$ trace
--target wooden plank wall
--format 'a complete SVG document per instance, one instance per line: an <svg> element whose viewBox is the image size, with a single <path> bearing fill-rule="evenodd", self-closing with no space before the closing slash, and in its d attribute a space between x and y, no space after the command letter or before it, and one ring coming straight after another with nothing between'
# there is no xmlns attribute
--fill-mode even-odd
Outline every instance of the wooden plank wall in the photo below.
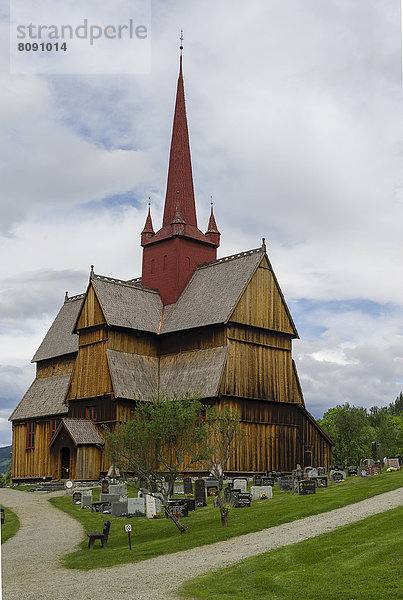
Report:
<svg viewBox="0 0 403 600"><path fill-rule="evenodd" d="M293 399L292 388L292 365L291 352L287 349L283 349L237 341L228 339L228 357L223 378L222 393L229 396L237 396L247 398L270 400L280 402L289 402Z"/></svg>
<svg viewBox="0 0 403 600"><path fill-rule="evenodd" d="M40 421L35 423L35 448L26 450L27 423L13 422L13 429L12 458L12 471L11 475L12 479L17 478L24 478L28 477L37 478L52 476L52 470L48 445L49 441L50 429L49 420L45 421Z"/></svg>
<svg viewBox="0 0 403 600"><path fill-rule="evenodd" d="M190 350L203 349L224 346L226 343L226 327L222 326L218 327L213 327L196 330L166 334L158 339L159 345L159 355L176 354Z"/></svg>
<svg viewBox="0 0 403 600"><path fill-rule="evenodd" d="M77 354L75 353L67 355L48 360L41 361L37 363L37 369L36 378L44 378L54 376L62 375L71 373L73 370Z"/></svg>
<svg viewBox="0 0 403 600"><path fill-rule="evenodd" d="M157 347L157 337L150 334L127 331L123 330L111 329L109 331L109 341L108 348L124 352L148 356L157 356L158 352Z"/></svg>
<svg viewBox="0 0 403 600"><path fill-rule="evenodd" d="M112 393L112 385L106 351L108 341L99 341L95 343L81 346L80 345L67 397L68 399L81 398L87 398L101 396L107 393Z"/></svg>
<svg viewBox="0 0 403 600"><path fill-rule="evenodd" d="M82 307L80 313L77 324L77 330L79 331L83 328L90 327L106 323L106 320L92 284L91 282L86 298Z"/></svg>
<svg viewBox="0 0 403 600"><path fill-rule="evenodd" d="M295 335L294 328L287 311L286 306L266 259L263 259L244 292L240 300L234 310L230 318L230 322L236 322L290 334Z"/></svg>
<svg viewBox="0 0 403 600"><path fill-rule="evenodd" d="M77 448L76 469L76 473L75 475L76 479L98 480L101 468L101 450L95 446L79 445Z"/></svg>

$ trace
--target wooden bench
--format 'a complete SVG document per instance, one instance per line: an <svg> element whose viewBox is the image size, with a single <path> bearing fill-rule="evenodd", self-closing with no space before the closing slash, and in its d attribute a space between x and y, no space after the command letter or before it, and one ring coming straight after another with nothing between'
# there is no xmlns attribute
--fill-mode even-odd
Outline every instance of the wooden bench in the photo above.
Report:
<svg viewBox="0 0 403 600"><path fill-rule="evenodd" d="M103 548L106 548L108 539L111 522L107 520L103 522L103 532L87 533L87 535L89 538L88 549L94 549L94 544L96 539L99 539Z"/></svg>

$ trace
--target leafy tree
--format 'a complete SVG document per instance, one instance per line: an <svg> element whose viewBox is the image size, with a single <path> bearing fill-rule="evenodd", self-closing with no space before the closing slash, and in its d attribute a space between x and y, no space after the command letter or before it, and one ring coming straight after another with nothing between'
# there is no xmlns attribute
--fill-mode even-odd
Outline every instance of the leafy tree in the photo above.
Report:
<svg viewBox="0 0 403 600"><path fill-rule="evenodd" d="M120 424L114 432L107 434L107 445L111 459L122 471L131 473L138 478L141 487L145 487L152 496L161 498L166 517L173 521L182 534L188 530L172 512L167 502L173 493L175 480L186 465L193 462L200 453L198 445L203 436L204 430L199 427L197 418L201 407L200 400L190 393L169 395L164 392L151 397L146 401L137 401L130 421Z"/></svg>
<svg viewBox="0 0 403 600"><path fill-rule="evenodd" d="M355 464L359 463L360 459L370 455L371 442L374 438L374 430L368 421L365 408L350 406L348 402L343 405L339 405L325 412L320 424L324 429L336 442L341 435L342 456L340 456L339 446L338 442L333 449L332 454L332 460L337 463L351 464Z"/></svg>
<svg viewBox="0 0 403 600"><path fill-rule="evenodd" d="M237 411L216 406L207 410L205 425L205 446L203 454L204 462L212 475L218 479L219 487L216 497L216 503L220 512L222 526L226 526L228 522L229 507L224 499L223 492L223 486L224 472L227 466L232 453L236 444L241 441L243 432L240 428L240 424L239 415Z"/></svg>
<svg viewBox="0 0 403 600"><path fill-rule="evenodd" d="M390 415L403 416L403 392L401 391L399 396L396 399L394 403L389 404L389 411Z"/></svg>

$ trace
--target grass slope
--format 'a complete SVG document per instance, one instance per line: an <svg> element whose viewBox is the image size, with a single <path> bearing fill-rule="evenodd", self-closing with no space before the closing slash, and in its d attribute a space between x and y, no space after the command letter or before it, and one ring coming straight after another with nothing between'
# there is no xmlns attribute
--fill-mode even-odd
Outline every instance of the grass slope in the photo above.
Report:
<svg viewBox="0 0 403 600"><path fill-rule="evenodd" d="M330 600L401 600L403 585L402 530L402 513L400 507L306 541L279 549L245 560L230 567L193 580L184 585L180 591L182 597L194 600L294 600L316 600L321 597Z"/></svg>
<svg viewBox="0 0 403 600"><path fill-rule="evenodd" d="M5 523L1 527L1 544L3 544L10 538L16 534L20 526L19 520L17 516L13 511L8 508L4 507L5 513Z"/></svg>
<svg viewBox="0 0 403 600"><path fill-rule="evenodd" d="M351 478L344 482L332 485L328 488L318 489L314 496L294 496L289 492L279 492L275 489L272 501L255 501L249 509L235 509L230 511L228 528L221 528L218 509L214 508L210 499L208 506L190 513L190 517L184 520L189 529L188 533L181 535L172 523L166 519L150 520L143 518L118 518L112 519L107 551L99 546L89 553L86 548L88 540L84 538L80 550L66 556L63 561L66 568L89 569L140 561L160 555L172 553L231 538L236 536L270 527L351 504L378 494L398 488L403 485L403 470L395 473L386 473L370 478ZM49 500L52 504L79 520L83 525L86 532L101 530L102 522L107 516L81 509L77 505L72 505L70 497L58 497ZM134 535L132 542L133 548L130 553L128 546L128 537L123 526L131 522Z"/></svg>

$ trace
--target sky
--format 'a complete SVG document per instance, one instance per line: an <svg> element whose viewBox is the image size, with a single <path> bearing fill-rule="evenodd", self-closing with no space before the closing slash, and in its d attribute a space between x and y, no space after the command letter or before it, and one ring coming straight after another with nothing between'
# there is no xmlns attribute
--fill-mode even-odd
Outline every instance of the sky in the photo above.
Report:
<svg viewBox="0 0 403 600"><path fill-rule="evenodd" d="M150 195L154 230L160 227L165 190L178 66L180 29L184 31L183 58L185 89L199 228L206 231L211 197L221 237L220 257L260 246L265 236L268 254L299 333L292 346L307 408L318 419L330 408L342 403L365 407L389 405L403 388L403 278L402 259L403 185L401 17L399 0L172 0L168 2L151 1L150 63L143 73L131 73L132 61L129 44L119 61L123 74L103 73L98 59L96 73L81 73L77 58L77 74L10 73L8 3L0 4L0 78L0 165L2 182L0 232L0 446L11 444L11 426L7 419L35 377L35 366L30 361L62 304L66 289L71 296L86 291L91 263L97 273L126 280L141 275L140 233L144 224ZM104 3L98 2L98 17L102 20ZM85 0L79 7L93 5L96 0Z"/></svg>

